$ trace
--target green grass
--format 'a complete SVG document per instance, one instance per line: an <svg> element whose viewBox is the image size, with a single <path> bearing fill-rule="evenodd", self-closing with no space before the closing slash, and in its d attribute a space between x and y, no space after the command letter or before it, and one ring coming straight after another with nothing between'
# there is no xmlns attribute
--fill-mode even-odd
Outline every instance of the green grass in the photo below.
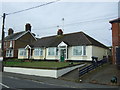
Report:
<svg viewBox="0 0 120 90"><path fill-rule="evenodd" d="M14 66L27 67L31 67L35 68L33 67L40 68L57 68L69 66L70 62L55 62L41 61L36 61L38 62L34 61L32 62L4 62L4 66ZM73 65L76 64L80 64L78 63L73 63Z"/></svg>

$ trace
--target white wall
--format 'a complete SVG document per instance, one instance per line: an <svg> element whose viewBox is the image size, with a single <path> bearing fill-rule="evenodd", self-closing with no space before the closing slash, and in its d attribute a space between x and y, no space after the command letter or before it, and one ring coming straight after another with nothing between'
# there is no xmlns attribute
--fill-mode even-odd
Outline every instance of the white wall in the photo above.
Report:
<svg viewBox="0 0 120 90"><path fill-rule="evenodd" d="M92 52L93 56L99 57L98 58L99 60L103 59L103 56L107 56L107 54L111 54L107 52L109 52L109 49L107 49L95 46L92 46Z"/></svg>
<svg viewBox="0 0 120 90"><path fill-rule="evenodd" d="M17 73L31 75L42 76L46 77L50 77L57 78L73 70L80 67L84 66L86 64L83 64L75 66L62 69L58 70L53 70L41 69L37 69L25 68L11 67L4 67L4 71L7 72Z"/></svg>
<svg viewBox="0 0 120 90"><path fill-rule="evenodd" d="M74 47L68 47L68 59L66 60L84 60L91 61L92 60L91 57L94 56L98 57L99 59L103 59L103 56L106 56L108 51L109 52L110 52L109 49L107 49L95 46L86 46L86 55L84 56L77 56L73 55L73 53L72 48ZM59 60L60 58L59 54L57 55L52 55L54 56L50 55L52 56L48 55L48 48L45 49L44 47L43 52L43 56L38 56L37 58L37 56L33 56L32 58L37 59L44 59L45 58L49 60ZM28 57L19 56L19 51L18 54L18 59L23 59ZM33 55L34 55L34 51L33 50ZM46 51L46 55L45 57L45 53Z"/></svg>

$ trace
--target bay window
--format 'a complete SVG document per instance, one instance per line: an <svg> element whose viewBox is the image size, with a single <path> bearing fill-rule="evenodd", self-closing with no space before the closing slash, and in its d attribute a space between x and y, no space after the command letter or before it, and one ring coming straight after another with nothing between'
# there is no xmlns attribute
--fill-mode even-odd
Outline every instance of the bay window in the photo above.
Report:
<svg viewBox="0 0 120 90"><path fill-rule="evenodd" d="M55 48L48 48L48 55L55 55Z"/></svg>
<svg viewBox="0 0 120 90"><path fill-rule="evenodd" d="M34 51L34 56L42 56L43 54L43 49L41 48L35 48Z"/></svg>
<svg viewBox="0 0 120 90"><path fill-rule="evenodd" d="M81 55L86 55L86 46L74 46L73 49L73 55L78 55L83 56Z"/></svg>
<svg viewBox="0 0 120 90"><path fill-rule="evenodd" d="M27 51L24 49L20 49L19 55L22 56L26 56L27 55Z"/></svg>

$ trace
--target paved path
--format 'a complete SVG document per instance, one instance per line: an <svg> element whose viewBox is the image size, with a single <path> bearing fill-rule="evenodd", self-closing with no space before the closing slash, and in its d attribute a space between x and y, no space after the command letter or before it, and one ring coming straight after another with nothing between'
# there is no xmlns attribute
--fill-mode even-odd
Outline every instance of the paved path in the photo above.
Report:
<svg viewBox="0 0 120 90"><path fill-rule="evenodd" d="M79 76L78 70L77 69L61 77L60 78L60 79L72 81L77 82L81 80L79 79L81 79L83 83L95 83L99 84L112 85L116 85L120 86L120 70L117 69L116 66L108 63L106 64L102 65L104 66L99 67L95 70L88 73L84 75L80 78L79 78L78 74ZM117 84L115 84L111 83L111 78L114 76L116 76L118 80Z"/></svg>
<svg viewBox="0 0 120 90"><path fill-rule="evenodd" d="M115 65L110 64L106 64L102 67L98 68L95 70L87 74L80 78L84 81L82 82L88 82L101 84L114 85L119 85L120 87L120 70L117 69ZM111 78L114 76L116 76L118 81L117 84L115 84L111 83Z"/></svg>

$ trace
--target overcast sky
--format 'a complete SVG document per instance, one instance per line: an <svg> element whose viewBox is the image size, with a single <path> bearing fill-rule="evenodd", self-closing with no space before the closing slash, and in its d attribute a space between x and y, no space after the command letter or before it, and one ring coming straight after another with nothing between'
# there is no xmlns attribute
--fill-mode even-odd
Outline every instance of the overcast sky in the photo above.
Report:
<svg viewBox="0 0 120 90"><path fill-rule="evenodd" d="M26 29L24 28L26 23L30 23L32 26L32 32L34 32L35 33L37 37L43 37L47 36L56 35L56 34L58 27L56 26L60 26L59 28L65 29L63 30L64 34L68 33L77 32L83 31L84 32L95 39L104 44L108 46L112 45L111 44L112 34L110 28L111 30L111 25L109 22L110 20L115 19L118 17L118 2L58 2L54 3L44 6L30 10L19 13L7 15L6 17L5 28L6 35L9 28L13 28L14 32L24 31ZM1 15L4 13L10 13L36 6L43 4L47 2L0 2L0 23L2 23L2 20ZM62 18L64 18L64 25L63 23Z"/></svg>

